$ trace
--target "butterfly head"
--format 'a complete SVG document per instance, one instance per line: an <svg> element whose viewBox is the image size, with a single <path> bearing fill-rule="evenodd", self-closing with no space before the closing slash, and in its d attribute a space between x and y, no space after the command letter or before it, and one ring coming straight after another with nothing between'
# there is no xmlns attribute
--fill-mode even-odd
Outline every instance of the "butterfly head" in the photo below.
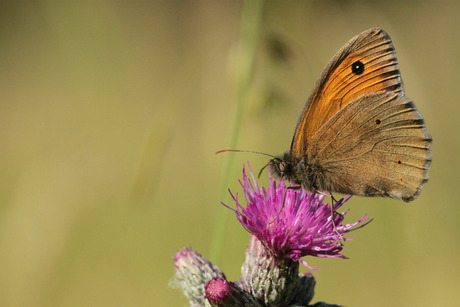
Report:
<svg viewBox="0 0 460 307"><path fill-rule="evenodd" d="M276 157L270 160L269 165L271 172L276 176L281 179L286 179L290 181L295 181L294 179L296 176L296 167L299 161L298 159L293 156L289 151L280 157Z"/></svg>
<svg viewBox="0 0 460 307"><path fill-rule="evenodd" d="M295 156L290 152L288 152L279 157L276 157L270 160L269 165L271 172L277 177L283 180L288 180L290 184L299 187L301 186L305 191L314 192L325 189L325 184L320 171L312 164L307 155L304 155L300 158Z"/></svg>

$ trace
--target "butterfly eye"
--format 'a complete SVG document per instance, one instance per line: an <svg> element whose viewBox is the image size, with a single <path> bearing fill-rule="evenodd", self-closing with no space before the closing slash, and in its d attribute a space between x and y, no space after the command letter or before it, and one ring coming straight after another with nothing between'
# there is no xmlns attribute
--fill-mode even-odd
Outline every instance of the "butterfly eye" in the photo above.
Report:
<svg viewBox="0 0 460 307"><path fill-rule="evenodd" d="M279 169L282 174L285 170L286 164L285 162L281 162L279 165Z"/></svg>
<svg viewBox="0 0 460 307"><path fill-rule="evenodd" d="M357 75L361 75L364 71L364 64L360 61L355 61L351 66L352 72Z"/></svg>

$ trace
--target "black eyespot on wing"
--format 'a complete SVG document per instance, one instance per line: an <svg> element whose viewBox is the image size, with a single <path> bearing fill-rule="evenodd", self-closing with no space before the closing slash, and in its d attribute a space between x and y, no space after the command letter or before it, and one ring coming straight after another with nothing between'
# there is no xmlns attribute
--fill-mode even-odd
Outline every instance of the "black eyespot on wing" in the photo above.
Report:
<svg viewBox="0 0 460 307"><path fill-rule="evenodd" d="M375 121L376 125L380 125L382 121L380 119L376 119Z"/></svg>
<svg viewBox="0 0 460 307"><path fill-rule="evenodd" d="M397 161L398 164L402 164L402 161L400 160Z"/></svg>
<svg viewBox="0 0 460 307"><path fill-rule="evenodd" d="M364 64L360 61L355 61L351 66L352 72L357 75L361 75L364 71Z"/></svg>

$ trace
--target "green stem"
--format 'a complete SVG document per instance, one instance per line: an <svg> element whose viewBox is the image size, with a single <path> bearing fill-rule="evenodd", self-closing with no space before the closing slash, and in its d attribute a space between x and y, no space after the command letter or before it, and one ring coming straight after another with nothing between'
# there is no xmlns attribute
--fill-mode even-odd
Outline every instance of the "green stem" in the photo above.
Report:
<svg viewBox="0 0 460 307"><path fill-rule="evenodd" d="M255 58L257 50L263 13L264 0L245 0L242 12L241 24L236 61L236 94L234 106L232 113L232 124L229 147L227 148L236 149L240 135L240 130L245 106L247 102L253 79ZM219 205L216 217L211 245L210 258L215 263L220 262L222 255L226 227L228 222L229 210ZM224 199L228 198L228 187L234 179L234 154L229 152L224 168L224 176L221 181L220 194L220 199Z"/></svg>

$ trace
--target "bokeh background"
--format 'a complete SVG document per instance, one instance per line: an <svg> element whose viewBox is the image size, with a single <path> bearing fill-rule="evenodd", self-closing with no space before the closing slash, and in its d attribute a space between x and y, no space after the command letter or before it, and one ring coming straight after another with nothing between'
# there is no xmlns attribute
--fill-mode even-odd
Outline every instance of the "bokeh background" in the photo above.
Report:
<svg viewBox="0 0 460 307"><path fill-rule="evenodd" d="M181 291L168 287L174 273L173 258L177 250L188 245L215 261L231 280L237 280L249 236L219 201L230 202L224 190L228 187L237 192L242 166L248 159L256 171L267 162L267 157L244 153L215 155L216 150L228 148L233 137L237 148L280 154L288 149L300 111L322 69L339 48L353 36L376 25L387 30L396 48L407 96L414 100L434 138L431 177L418 200L408 204L396 200L353 197L345 207L351 209L345 221L352 222L366 213L375 219L365 228L348 236L357 240L348 242L344 251L350 259L306 259L311 265L322 269L314 273L317 283L314 300L353 306L451 306L458 302L460 249L458 196L460 144L459 140L460 2L422 1L267 1L259 8L240 1L160 1L151 3L135 1L13 1L0 3L0 306L187 306ZM224 230L219 256L211 256L212 244L219 227ZM226 215L227 225L215 219ZM260 184L268 182L266 172Z"/></svg>

